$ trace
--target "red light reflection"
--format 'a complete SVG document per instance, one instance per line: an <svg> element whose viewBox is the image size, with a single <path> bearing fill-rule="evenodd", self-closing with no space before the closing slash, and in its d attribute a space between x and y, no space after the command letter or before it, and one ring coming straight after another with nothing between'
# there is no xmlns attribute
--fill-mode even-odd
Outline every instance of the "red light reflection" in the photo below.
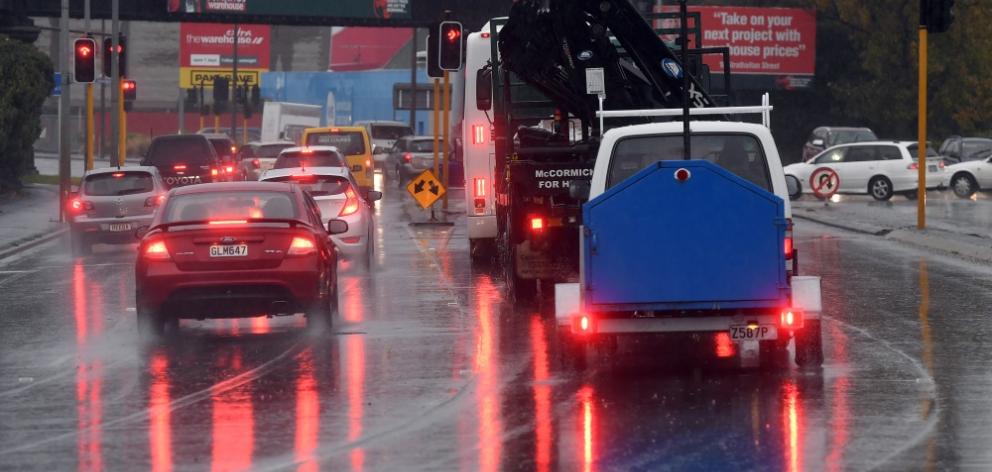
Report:
<svg viewBox="0 0 992 472"><path fill-rule="evenodd" d="M295 448L296 459L300 464L297 472L309 472L319 470L319 466L313 454L318 442L319 426L319 403L316 380L314 376L313 355L312 350L308 348L298 356L299 373L296 383L296 415Z"/></svg>
<svg viewBox="0 0 992 472"><path fill-rule="evenodd" d="M90 287L82 263L76 262L73 269L73 317L75 322L77 347L79 351L79 365L76 374L77 428L78 428L77 447L78 469L84 471L104 469L102 454L102 388L103 366L102 361L97 360L93 361L88 360L89 354L85 351L91 336L102 333L104 315L102 294L103 286ZM92 288L93 300L89 304L88 293Z"/></svg>
<svg viewBox="0 0 992 472"><path fill-rule="evenodd" d="M349 411L348 415L349 421L348 425L349 429L348 441L358 441L362 435L364 408L365 356L364 338L358 334L346 338L346 369ZM364 466L364 451L361 447L352 449L351 454L351 466L353 471L362 471Z"/></svg>
<svg viewBox="0 0 992 472"><path fill-rule="evenodd" d="M168 375L168 358L161 352L156 352L152 357L150 366L151 382L149 390L149 417L150 423L149 436L152 472L169 472L173 469L172 454L172 443L170 399L170 381Z"/></svg>
<svg viewBox="0 0 992 472"><path fill-rule="evenodd" d="M535 449L536 463L539 471L545 471L550 470L553 436L551 394L551 386L543 383L547 381L549 377L548 348L543 325L538 314L531 318L530 329L534 363L534 383L533 391L535 406L535 432L536 438Z"/></svg>
<svg viewBox="0 0 992 472"><path fill-rule="evenodd" d="M212 420L213 429L212 434L211 470L218 471L246 470L251 468L254 444L254 419L251 392L247 385L234 390L213 392L211 396L213 409ZM230 368L236 371L241 369L241 353L239 349L232 355Z"/></svg>
<svg viewBox="0 0 992 472"><path fill-rule="evenodd" d="M784 444L786 470L790 472L798 472L803 470L801 452L801 441L804 435L802 430L801 417L802 412L799 397L799 393L796 384L791 381L783 385L783 412L782 416L783 420Z"/></svg>
<svg viewBox="0 0 992 472"><path fill-rule="evenodd" d="M580 414L581 434L581 461L584 472L590 472L594 469L595 453L594 420L593 399L594 391L592 387L588 385L584 385L578 392L578 396L581 408Z"/></svg>
<svg viewBox="0 0 992 472"><path fill-rule="evenodd" d="M494 472L500 469L500 460L502 440L502 425L500 419L499 390L499 362L496 351L497 323L492 310L492 302L498 293L489 277L480 277L476 295L478 302L477 310L479 321L476 331L476 347L475 370L478 374L479 380L476 399L480 408L479 437L480 462L479 469L486 472Z"/></svg>

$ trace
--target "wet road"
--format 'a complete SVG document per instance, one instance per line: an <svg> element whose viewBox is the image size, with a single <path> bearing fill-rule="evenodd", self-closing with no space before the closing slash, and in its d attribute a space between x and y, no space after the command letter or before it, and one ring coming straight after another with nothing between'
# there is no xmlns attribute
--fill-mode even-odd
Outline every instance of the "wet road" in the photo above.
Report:
<svg viewBox="0 0 992 472"><path fill-rule="evenodd" d="M992 271L893 246L891 242L801 222L796 229L803 273L824 276L826 365L817 372L741 370L724 358L728 346L705 339L689 348L654 338L624 343L616 357L596 356L590 369L577 372L561 361L550 318L537 307L512 306L504 301L497 275L470 265L464 226L411 228L410 218L424 219L395 191L380 205L376 260L372 270L341 265L341 311L331 338L308 334L301 317L183 323L179 337L159 346L143 346L136 335L131 248L98 247L92 257L73 259L64 241L0 265L0 467L7 470L623 470L841 470L877 468L895 470L992 467L991 378L987 373L992 344Z"/></svg>

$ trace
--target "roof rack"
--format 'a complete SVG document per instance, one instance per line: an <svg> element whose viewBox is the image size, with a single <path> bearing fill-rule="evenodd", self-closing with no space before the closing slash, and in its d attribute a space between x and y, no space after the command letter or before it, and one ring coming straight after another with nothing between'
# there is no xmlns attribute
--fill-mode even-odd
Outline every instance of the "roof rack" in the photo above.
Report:
<svg viewBox="0 0 992 472"><path fill-rule="evenodd" d="M771 129L770 114L774 107L770 105L769 93L765 93L762 97L762 104L758 106L690 108L689 113L696 116L709 115L727 115L762 114L762 125ZM666 108L662 109L620 110L609 111L600 109L596 114L600 119L600 129L604 129L602 121L608 118L630 118L653 117L673 117L682 116L684 112L682 108Z"/></svg>

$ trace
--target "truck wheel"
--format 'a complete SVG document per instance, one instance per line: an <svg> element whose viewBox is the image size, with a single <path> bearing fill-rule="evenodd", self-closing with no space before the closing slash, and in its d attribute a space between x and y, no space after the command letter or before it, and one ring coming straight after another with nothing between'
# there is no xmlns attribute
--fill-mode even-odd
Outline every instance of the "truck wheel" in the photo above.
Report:
<svg viewBox="0 0 992 472"><path fill-rule="evenodd" d="M503 269L507 287L508 295L510 299L516 302L525 302L532 301L536 295L537 289L537 281L518 277L516 269L516 247L512 239L513 230L511 219L507 216L502 244L500 249Z"/></svg>
<svg viewBox="0 0 992 472"><path fill-rule="evenodd" d="M795 361L798 366L814 368L822 366L823 361L823 356L821 332L821 320L806 320L805 325L795 336Z"/></svg>
<svg viewBox="0 0 992 472"><path fill-rule="evenodd" d="M494 252L494 245L491 239L470 239L470 255L473 262L478 263L491 262Z"/></svg>

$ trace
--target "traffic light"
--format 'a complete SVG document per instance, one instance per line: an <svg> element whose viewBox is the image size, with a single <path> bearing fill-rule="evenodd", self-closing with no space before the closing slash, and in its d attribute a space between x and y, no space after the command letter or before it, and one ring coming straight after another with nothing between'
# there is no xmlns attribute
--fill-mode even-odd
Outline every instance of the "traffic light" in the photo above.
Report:
<svg viewBox="0 0 992 472"><path fill-rule="evenodd" d="M219 76L215 76L213 82L213 102L219 104L228 102L229 98L229 78Z"/></svg>
<svg viewBox="0 0 992 472"><path fill-rule="evenodd" d="M125 101L132 101L136 100L136 81L132 80L123 80L122 85L123 97Z"/></svg>
<svg viewBox="0 0 992 472"><path fill-rule="evenodd" d="M953 9L955 0L925 0L923 19L929 33L942 33L948 31L954 20L954 13Z"/></svg>
<svg viewBox="0 0 992 472"><path fill-rule="evenodd" d="M112 38L106 36L103 41L103 72L106 77L112 77ZM126 51L125 36L120 34L118 41L119 41L118 50L118 65L119 75L124 78L127 75L126 70Z"/></svg>
<svg viewBox="0 0 992 472"><path fill-rule="evenodd" d="M92 38L77 38L74 42L74 78L76 82L83 83L92 83L95 79L95 66L96 44Z"/></svg>
<svg viewBox="0 0 992 472"><path fill-rule="evenodd" d="M450 71L456 71L460 69L462 65L463 55L463 30L461 22L449 21L441 21L439 31L439 57L438 62L440 69Z"/></svg>
<svg viewBox="0 0 992 472"><path fill-rule="evenodd" d="M260 90L259 86L257 84L252 86L251 91L251 106L256 109L261 105L261 101Z"/></svg>

